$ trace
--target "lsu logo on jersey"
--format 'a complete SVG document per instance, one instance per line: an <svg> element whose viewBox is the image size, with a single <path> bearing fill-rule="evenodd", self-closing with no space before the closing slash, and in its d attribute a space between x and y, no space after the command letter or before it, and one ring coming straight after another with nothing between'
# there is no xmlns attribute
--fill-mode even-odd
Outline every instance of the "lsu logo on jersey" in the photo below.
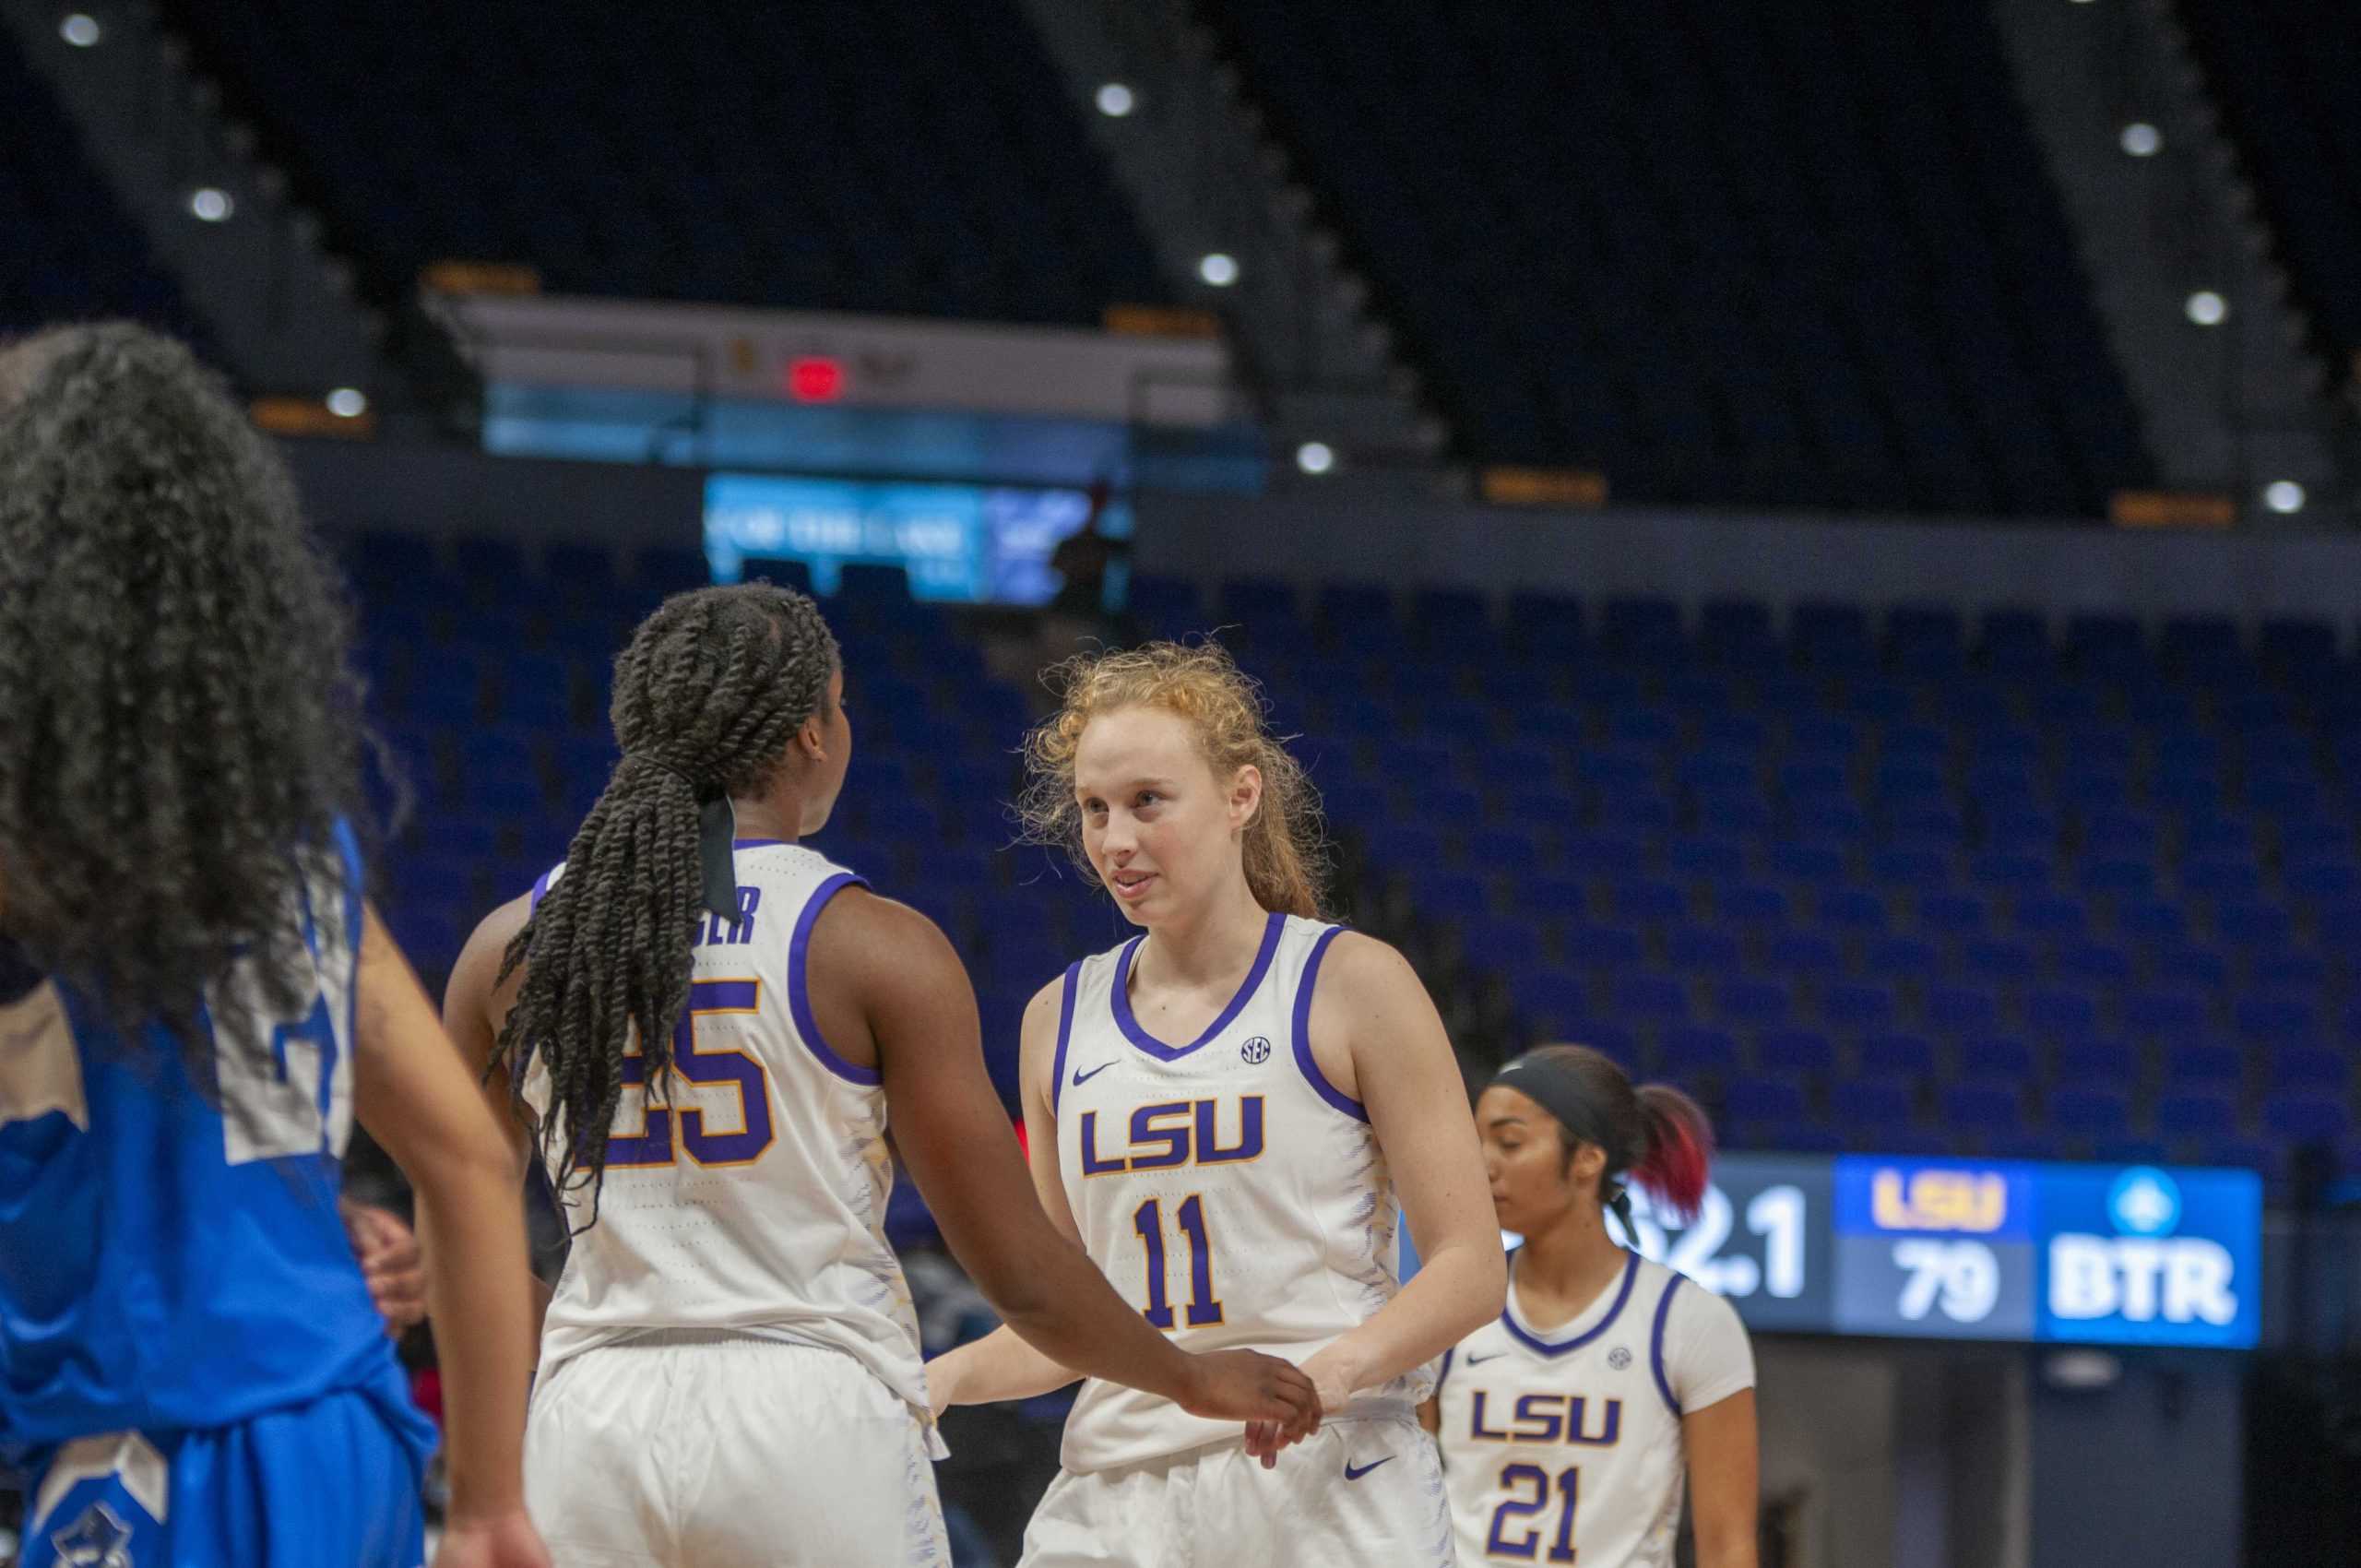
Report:
<svg viewBox="0 0 2361 1568"><path fill-rule="evenodd" d="M1129 1116L1127 1146L1114 1142L1121 1134L1109 1134L1103 1153L1098 1111L1083 1111L1078 1122L1083 1173L1086 1177L1248 1162L1261 1156L1264 1147L1264 1096L1238 1096L1232 1116L1225 1118L1222 1099L1164 1101L1137 1107ZM1224 1122L1231 1129L1225 1142Z"/></svg>
<svg viewBox="0 0 2361 1568"><path fill-rule="evenodd" d="M1619 1397L1594 1401L1584 1396L1560 1393L1527 1393L1517 1397L1510 1413L1499 1419L1502 1425L1489 1425L1488 1391L1477 1390L1472 1394L1470 1439L1477 1442L1513 1443L1556 1443L1604 1447L1619 1443L1622 1402Z"/></svg>

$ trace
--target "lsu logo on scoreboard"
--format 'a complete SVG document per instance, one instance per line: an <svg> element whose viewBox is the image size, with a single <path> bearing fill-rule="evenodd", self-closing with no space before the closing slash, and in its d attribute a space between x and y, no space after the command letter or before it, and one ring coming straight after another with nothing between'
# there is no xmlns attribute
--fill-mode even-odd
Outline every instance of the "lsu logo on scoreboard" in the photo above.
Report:
<svg viewBox="0 0 2361 1568"><path fill-rule="evenodd" d="M1889 1166L1876 1170L1870 1177L1869 1205L1872 1222L1880 1230L1984 1234L1998 1233L2008 1225L2011 1210L2008 1179L1999 1171L1922 1167L1915 1170Z"/></svg>

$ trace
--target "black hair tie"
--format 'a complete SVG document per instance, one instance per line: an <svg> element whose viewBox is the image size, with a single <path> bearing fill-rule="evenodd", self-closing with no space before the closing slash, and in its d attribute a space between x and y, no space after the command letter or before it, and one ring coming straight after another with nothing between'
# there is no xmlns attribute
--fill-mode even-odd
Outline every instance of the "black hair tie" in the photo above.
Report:
<svg viewBox="0 0 2361 1568"><path fill-rule="evenodd" d="M734 855L736 831L734 809L726 793L717 790L709 798L701 799L699 824L700 900L708 913L734 925L740 917ZM676 778L702 797L705 793L694 777L684 768L658 752L626 752L623 761Z"/></svg>

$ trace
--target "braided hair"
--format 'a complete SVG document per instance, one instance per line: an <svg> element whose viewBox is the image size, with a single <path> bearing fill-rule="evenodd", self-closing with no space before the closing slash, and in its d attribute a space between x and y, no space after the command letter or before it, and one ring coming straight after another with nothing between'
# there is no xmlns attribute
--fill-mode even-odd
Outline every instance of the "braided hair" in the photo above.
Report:
<svg viewBox="0 0 2361 1568"><path fill-rule="evenodd" d="M303 522L290 474L222 383L178 343L133 324L111 323L49 329L0 350L0 893L8 933L38 967L76 987L109 1014L117 1050L131 1058L148 1049L151 1024L177 1043L201 1093L214 1083L204 1019L228 1037L300 1007L314 980L299 916L306 870L333 873L335 824L358 815L359 692L347 659L351 618L338 576ZM247 959L255 985L221 984L238 960Z"/></svg>
<svg viewBox="0 0 2361 1568"><path fill-rule="evenodd" d="M524 966L524 980L500 1034L491 1070L505 1070L521 1098L528 1058L537 1054L549 1074L551 1106L538 1132L541 1155L561 1194L589 1186L595 1222L610 1132L625 1082L625 1053L636 1042L651 1099L669 1094L672 1030L687 998L694 943L702 918L699 822L706 802L760 794L774 780L799 730L823 709L841 655L811 598L758 581L676 594L640 624L616 662L610 719L623 756L573 837L564 868L505 952L501 980Z"/></svg>

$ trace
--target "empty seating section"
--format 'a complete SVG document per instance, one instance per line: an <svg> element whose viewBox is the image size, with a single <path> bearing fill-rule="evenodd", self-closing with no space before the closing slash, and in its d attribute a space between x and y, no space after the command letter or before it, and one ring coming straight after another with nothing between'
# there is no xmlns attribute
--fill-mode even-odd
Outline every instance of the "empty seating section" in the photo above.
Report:
<svg viewBox="0 0 2361 1568"><path fill-rule="evenodd" d="M1212 602L1155 581L1141 585L1152 632L1229 624L1375 885L1387 890L1370 909L1411 913L1441 935L1445 987L1496 992L1495 1007L1453 1021L1477 1053L1558 1037L1593 1040L1706 1095L1736 1144L2256 1162L2273 1171L2295 1141L2350 1142L2361 997L2349 955L2361 930L2361 861L2354 836L2361 698L2328 626L2278 623L2247 637L2226 623L2077 618L2054 636L2037 617L1803 605L1780 624L1763 605L1522 600L1496 627L1445 601L1330 591L1297 601L1282 584L1236 583Z"/></svg>
<svg viewBox="0 0 2361 1568"><path fill-rule="evenodd" d="M1268 0L1207 0L1207 6L1479 458L1600 466L1621 498L2094 516L2113 488L2144 481L2151 469L2045 170L2019 113L1994 29L1979 6L1898 6L1873 0L1679 0L1651 6L1572 6L1544 0L1380 0L1350 8ZM1758 630L1736 622L1719 634L1744 640Z"/></svg>
<svg viewBox="0 0 2361 1568"><path fill-rule="evenodd" d="M348 11L290 0L172 0L166 10L333 228L386 288L408 289L419 267L446 257L530 264L553 291L1031 322L1096 323L1107 303L1166 298L1149 253L1020 8L1007 0L920 0L882 7L829 0L811 4L575 7L560 18L529 0L443 0Z"/></svg>
<svg viewBox="0 0 2361 1568"><path fill-rule="evenodd" d="M0 29L0 102L7 106L10 130L0 145L0 234L9 237L0 247L0 336L66 320L120 317L136 319L177 334L218 363L174 283L150 258L146 239L114 202L110 189L82 151L77 132L48 88L18 52L13 36Z"/></svg>
<svg viewBox="0 0 2361 1568"><path fill-rule="evenodd" d="M2341 0L2184 0L2178 8L2201 58L2212 96L2221 107L2301 301L2310 311L2325 345L2349 364L2361 350L2361 280L2353 261L2361 245L2361 30Z"/></svg>
<svg viewBox="0 0 2361 1568"><path fill-rule="evenodd" d="M2325 1140L2352 1162L2361 870L2352 786L2361 756L2361 683L2321 626L2272 624L2250 641L2218 624L2076 620L2054 641L2025 618L1807 606L1779 624L1760 606L1525 600L1501 623L1450 597L1297 596L1286 584L1239 582L1210 601L1187 584L1145 580L1137 600L1148 632L1225 625L1310 767L1345 847L1344 907L1411 944L1476 1071L1538 1039L1585 1039L1702 1094L1734 1146L2237 1161L2279 1172L2295 1144ZM701 579L695 556L562 551L530 565L504 545L366 537L354 556L374 713L411 776L419 810L382 859L391 921L431 975L447 966L469 922L558 858L613 761L604 719L606 668L632 624L664 592ZM1012 849L1013 745L1029 710L951 620L907 600L896 574L856 570L826 609L844 641L859 731L852 780L820 846L937 917L967 956L980 992L994 1074L1013 1088L1015 1026L1026 998L1074 954L1111 945L1125 928L1045 851Z"/></svg>

